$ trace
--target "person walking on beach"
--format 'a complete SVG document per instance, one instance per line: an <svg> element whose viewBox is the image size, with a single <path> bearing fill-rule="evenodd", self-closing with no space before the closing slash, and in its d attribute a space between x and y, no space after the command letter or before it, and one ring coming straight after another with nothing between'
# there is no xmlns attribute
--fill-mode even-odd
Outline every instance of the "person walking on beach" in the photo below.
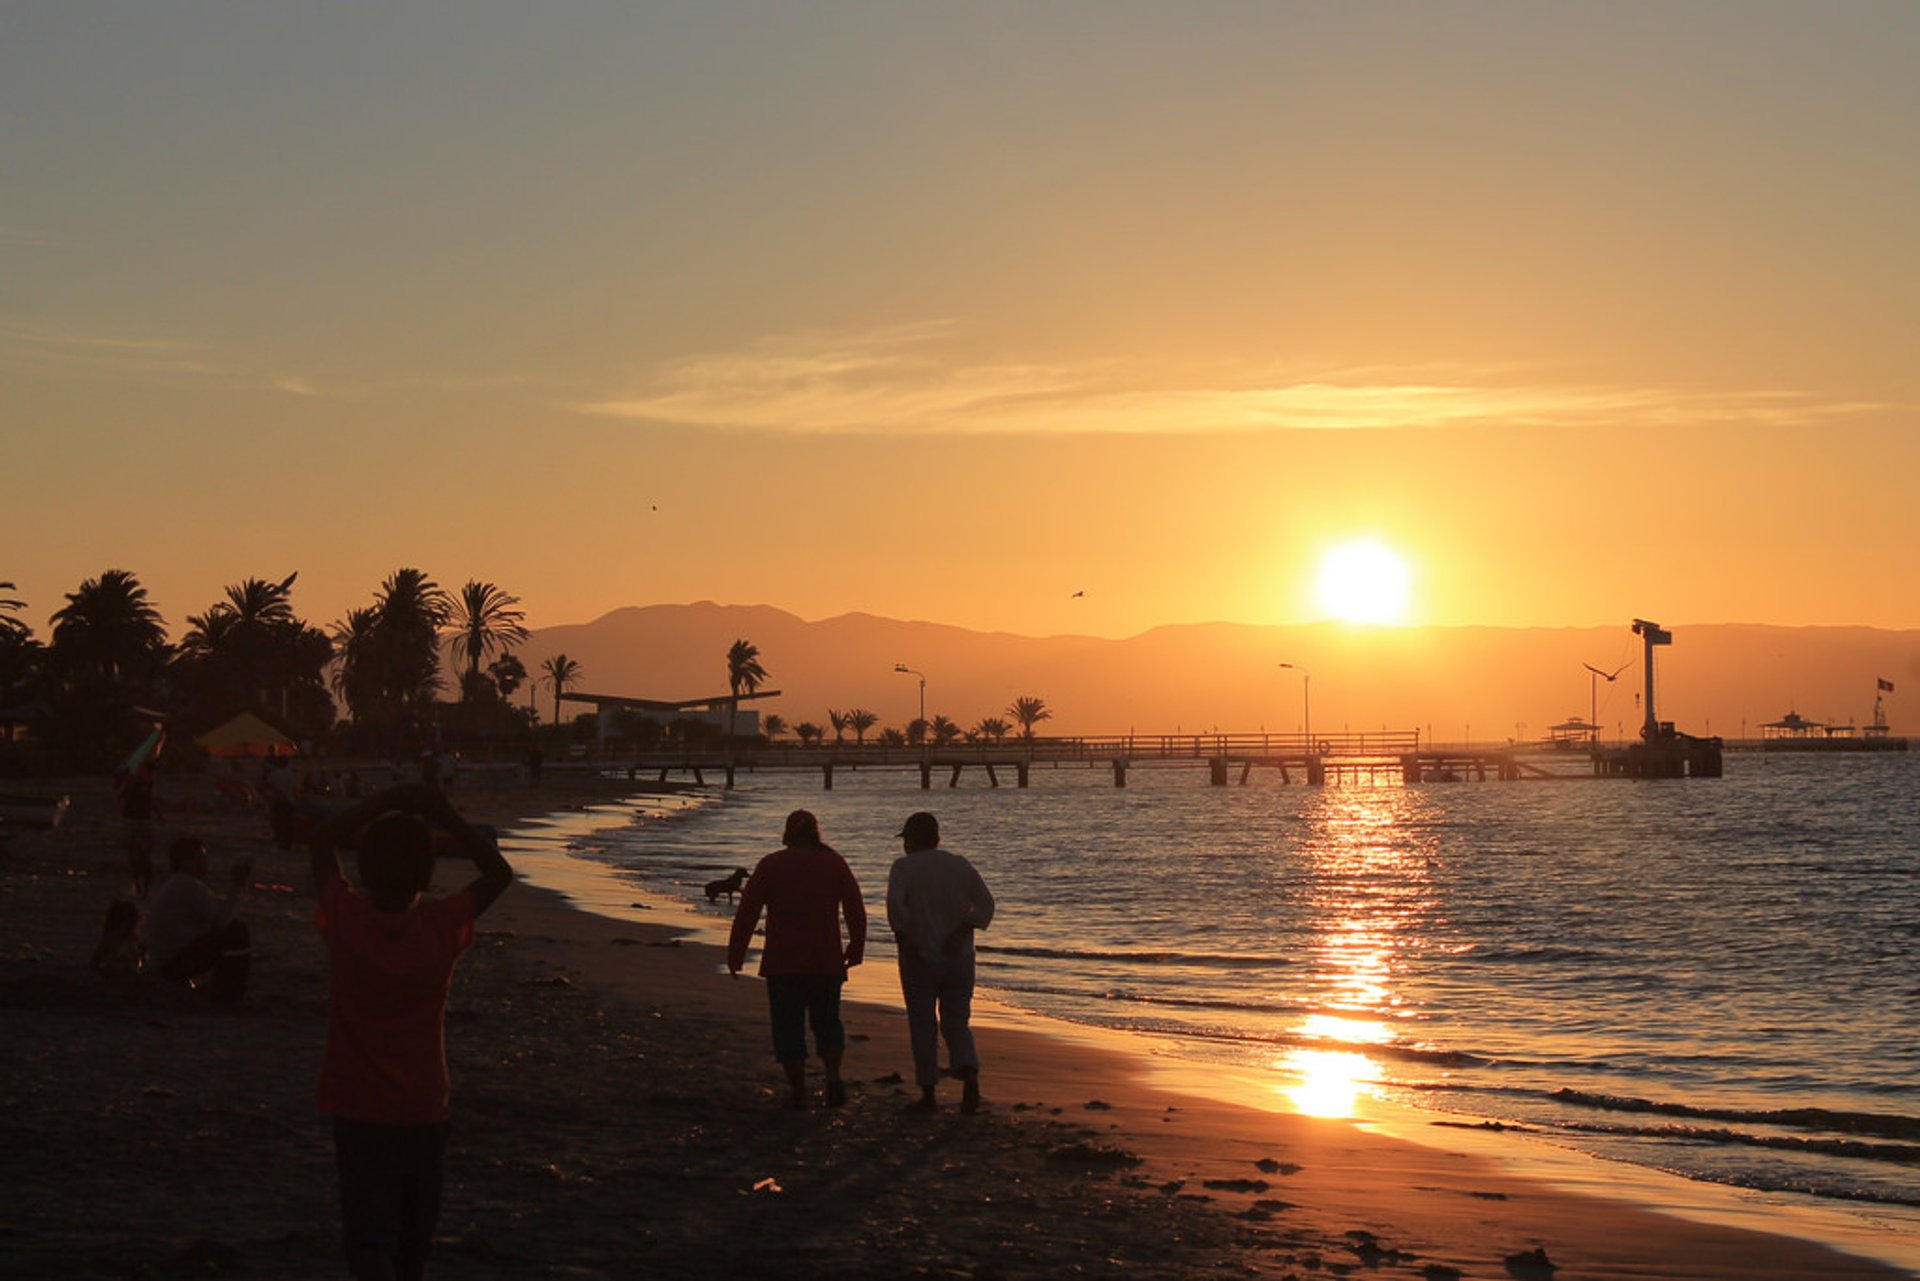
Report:
<svg viewBox="0 0 1920 1281"><path fill-rule="evenodd" d="M938 1077L938 1039L946 1041L951 1072L963 1082L962 1112L975 1113L980 1105L979 1061L970 1027L971 1002L975 981L974 932L990 925L996 904L981 876L966 858L941 848L938 820L925 811L911 814L898 834L906 851L890 868L887 896L887 918L896 939L900 980L908 1021L916 1080L923 1092L918 1108L934 1110Z"/></svg>
<svg viewBox="0 0 1920 1281"><path fill-rule="evenodd" d="M310 862L320 899L314 919L329 954L329 1023L317 1094L318 1110L332 1116L345 1254L355 1278L422 1278L440 1208L450 1097L444 1035L446 1006L455 962L474 942L476 921L512 882L514 874L489 833L466 824L437 786L420 783L390 788L324 820L310 840ZM424 898L434 872L433 838L422 818L446 832L480 872L476 880L444 899ZM334 849L343 844L357 847L357 869L364 896L349 885Z"/></svg>
<svg viewBox="0 0 1920 1281"><path fill-rule="evenodd" d="M846 1037L840 1014L840 1000L848 969L862 962L866 936L866 912L858 883L842 856L823 842L815 815L798 809L787 817L782 848L760 860L741 892L731 929L728 951L728 970L737 977L763 908L768 918L759 974L766 980L774 1053L787 1075L793 1108L808 1107L806 1029L810 1022L816 1047L825 1065L827 1106L838 1107L847 1101L841 1066ZM847 939L843 948L840 923L844 914Z"/></svg>

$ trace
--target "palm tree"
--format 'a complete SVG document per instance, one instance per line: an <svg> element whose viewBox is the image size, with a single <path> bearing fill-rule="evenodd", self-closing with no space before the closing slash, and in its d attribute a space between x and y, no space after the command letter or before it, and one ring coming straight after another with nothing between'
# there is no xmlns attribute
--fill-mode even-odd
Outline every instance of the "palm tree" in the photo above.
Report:
<svg viewBox="0 0 1920 1281"><path fill-rule="evenodd" d="M467 675L462 689L469 701L476 690L482 661L497 650L504 651L526 640L529 634L523 624L524 612L517 607L520 599L489 582L468 580L451 602L450 613L452 632L447 641L448 652L455 658L465 656Z"/></svg>
<svg viewBox="0 0 1920 1281"><path fill-rule="evenodd" d="M335 654L326 634L297 618L289 597L297 572L276 583L251 578L225 589L225 597L201 615L189 617L174 670L192 692L201 715L210 719L229 714L237 707L253 708L274 719L281 728L297 733L316 733L331 723L333 713L322 673Z"/></svg>
<svg viewBox="0 0 1920 1281"><path fill-rule="evenodd" d="M422 571L404 567L388 577L376 599L376 613L374 654L387 700L398 707L416 709L432 700L442 684L437 654L439 633L452 615L453 603L446 593Z"/></svg>
<svg viewBox="0 0 1920 1281"><path fill-rule="evenodd" d="M827 713L828 719L835 735L836 744L844 741L844 732L848 726L848 714L830 708Z"/></svg>
<svg viewBox="0 0 1920 1281"><path fill-rule="evenodd" d="M77 591L66 596L68 604L52 616L51 652L56 664L72 675L95 676L111 682L153 671L165 652L165 622L148 599L146 590L130 572L115 569L83 582Z"/></svg>
<svg viewBox="0 0 1920 1281"><path fill-rule="evenodd" d="M729 703L727 734L729 741L734 737L734 723L740 698L743 692L751 695L766 679L767 673L759 661L757 647L744 639L737 639L727 652L728 681L732 697Z"/></svg>
<svg viewBox="0 0 1920 1281"><path fill-rule="evenodd" d="M794 727L795 734L801 741L803 746L812 746L817 744L824 734L822 727L814 723L803 721Z"/></svg>
<svg viewBox="0 0 1920 1281"><path fill-rule="evenodd" d="M582 675L582 666L562 653L549 658L542 663L542 670L545 674L541 681L553 689L555 702L554 723L561 724L561 698L564 691L577 683Z"/></svg>
<svg viewBox="0 0 1920 1281"><path fill-rule="evenodd" d="M332 688L346 703L355 721L360 722L376 707L380 695L376 661L373 656L377 612L372 606L352 610L333 625L334 665Z"/></svg>
<svg viewBox="0 0 1920 1281"><path fill-rule="evenodd" d="M942 747L952 744L960 735L960 727L945 715L936 715L931 722L930 728L935 746Z"/></svg>
<svg viewBox="0 0 1920 1281"><path fill-rule="evenodd" d="M494 683L496 689L503 700L510 700L512 694L527 678L528 674L523 662L515 653L507 652L488 666L487 671Z"/></svg>
<svg viewBox="0 0 1920 1281"><path fill-rule="evenodd" d="M19 637L25 637L30 630L26 623L13 615L25 608L25 601L17 598L9 597L0 597L0 615L0 631L10 632ZM0 581L0 591L12 592L18 589L12 581Z"/></svg>
<svg viewBox="0 0 1920 1281"><path fill-rule="evenodd" d="M882 731L880 739L883 745L891 747L901 747L907 745L907 736L900 728L888 727Z"/></svg>
<svg viewBox="0 0 1920 1281"><path fill-rule="evenodd" d="M762 718L762 728L765 735L770 741L776 738L787 728L783 717L777 713L769 713Z"/></svg>
<svg viewBox="0 0 1920 1281"><path fill-rule="evenodd" d="M1007 710L1008 714L1018 721L1022 728L1022 737L1030 739L1034 737L1033 728L1038 722L1050 718L1052 714L1046 707L1043 699L1030 696L1022 696L1016 698Z"/></svg>
<svg viewBox="0 0 1920 1281"><path fill-rule="evenodd" d="M854 709L846 714L846 725L856 733L857 746L864 746L864 734L878 724L879 717L868 709Z"/></svg>
<svg viewBox="0 0 1920 1281"><path fill-rule="evenodd" d="M1009 726L1006 721L997 717L988 717L982 719L976 726L973 732L982 737L990 738L996 743L1003 742Z"/></svg>

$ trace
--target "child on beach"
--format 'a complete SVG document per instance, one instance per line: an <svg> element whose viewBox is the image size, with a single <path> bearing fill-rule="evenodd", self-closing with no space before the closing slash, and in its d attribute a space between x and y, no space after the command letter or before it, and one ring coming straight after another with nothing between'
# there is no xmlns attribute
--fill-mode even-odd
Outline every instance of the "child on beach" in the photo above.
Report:
<svg viewBox="0 0 1920 1281"><path fill-rule="evenodd" d="M514 873L489 835L465 823L438 789L422 783L391 788L325 820L313 835L309 854L320 899L315 919L330 956L329 1026L317 1097L319 1110L333 1117L345 1253L356 1278L417 1278L423 1275L439 1210L450 1097L444 1038L445 1011L454 965L475 938L475 921L511 883ZM480 872L464 889L439 900L422 897L434 874L433 839L422 818L447 831ZM363 896L350 888L334 851L339 844L355 845Z"/></svg>
<svg viewBox="0 0 1920 1281"><path fill-rule="evenodd" d="M768 916L760 973L766 981L775 1054L788 1079L794 1109L809 1105L805 1071L809 1021L826 1071L826 1103L832 1108L845 1104L846 1092L840 1071L846 1037L839 1013L841 992L849 968L862 962L866 932L866 914L858 883L842 856L823 842L814 814L797 809L786 820L783 848L762 858L743 888L730 933L728 956L729 973L738 976L762 909ZM848 940L843 949L839 923L844 913Z"/></svg>

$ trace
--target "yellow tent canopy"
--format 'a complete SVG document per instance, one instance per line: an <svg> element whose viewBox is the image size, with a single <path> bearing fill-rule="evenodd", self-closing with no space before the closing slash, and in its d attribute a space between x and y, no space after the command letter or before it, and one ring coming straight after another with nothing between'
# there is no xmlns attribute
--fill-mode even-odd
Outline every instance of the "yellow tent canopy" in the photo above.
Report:
<svg viewBox="0 0 1920 1281"><path fill-rule="evenodd" d="M227 757L285 755L298 755L298 748L294 741L251 713L242 713L193 740L214 756Z"/></svg>

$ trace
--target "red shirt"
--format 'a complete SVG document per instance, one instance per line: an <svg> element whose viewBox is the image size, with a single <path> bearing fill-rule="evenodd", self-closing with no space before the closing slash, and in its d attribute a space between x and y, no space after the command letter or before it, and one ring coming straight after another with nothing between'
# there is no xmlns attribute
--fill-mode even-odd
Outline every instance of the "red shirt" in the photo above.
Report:
<svg viewBox="0 0 1920 1281"><path fill-rule="evenodd" d="M383 1124L425 1124L447 1119L451 1088L445 1056L444 1017L454 964L474 940L477 904L466 889L441 900L423 900L405 912L381 912L337 876L325 886L314 918L330 957L329 1027L317 1095L319 1111L350 1120Z"/></svg>
<svg viewBox="0 0 1920 1281"><path fill-rule="evenodd" d="M784 848L763 858L744 887L732 925L728 952L730 969L740 969L763 906L768 917L760 975L841 973L862 958L866 933L866 913L857 880L842 857L830 848ZM843 951L839 925L844 911L849 942Z"/></svg>

